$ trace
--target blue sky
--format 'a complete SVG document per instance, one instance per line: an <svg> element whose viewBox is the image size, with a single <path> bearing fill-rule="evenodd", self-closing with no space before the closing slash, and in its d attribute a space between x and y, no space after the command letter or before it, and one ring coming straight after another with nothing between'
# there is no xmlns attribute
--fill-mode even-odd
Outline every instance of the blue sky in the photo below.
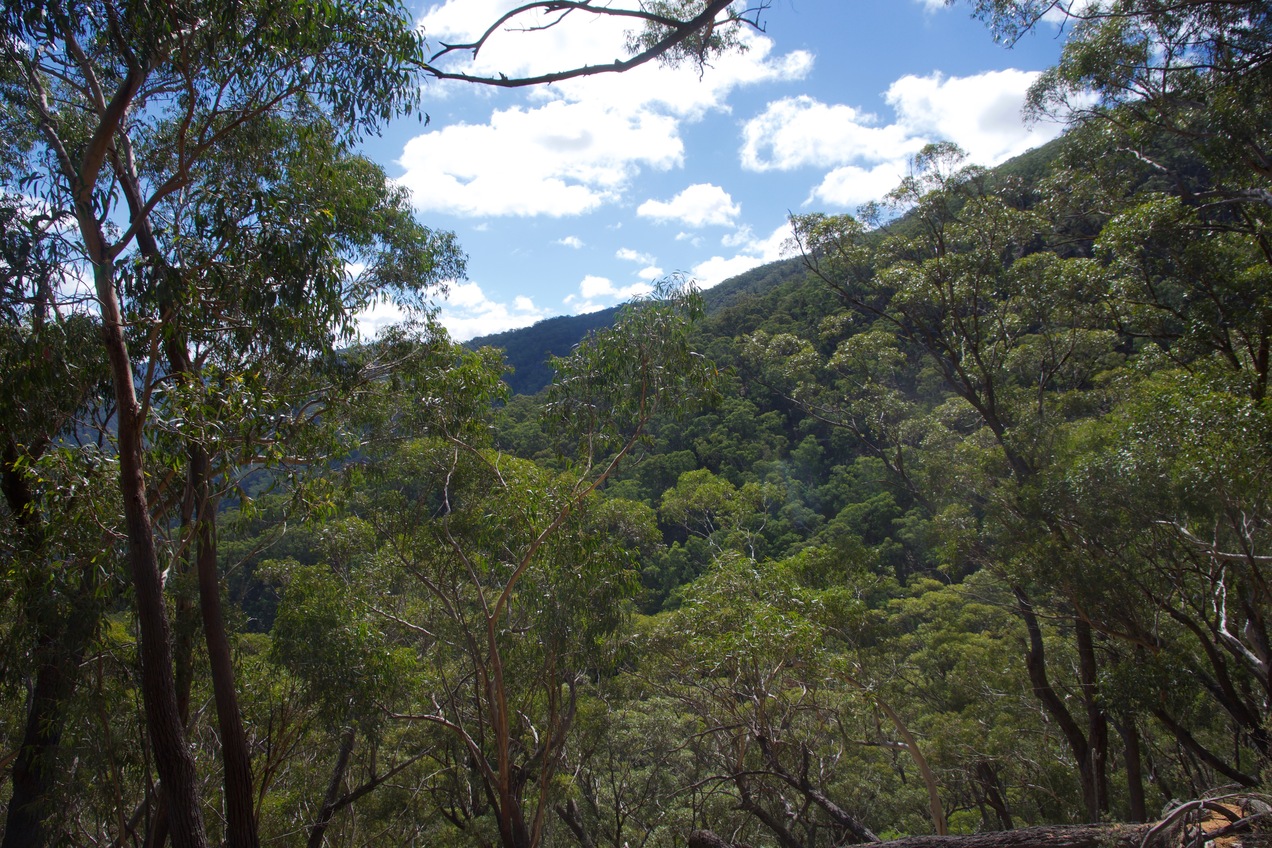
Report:
<svg viewBox="0 0 1272 848"><path fill-rule="evenodd" d="M469 257L468 279L454 283L447 298L438 300L442 321L457 340L532 324L542 318L606 308L642 292L658 277L680 271L707 287L782 255L789 212L848 212L888 191L906 172L906 159L930 141L952 140L968 151L973 162L991 166L1044 142L1061 131L1055 123L1024 124L1020 111L1028 84L1059 56L1062 30L1049 22L1008 50L959 2L948 8L939 0L775 0L763 17L766 32L746 32L747 51L722 57L700 76L696 68L652 66L528 90L500 90L458 82L428 82L423 95L429 124L402 120L365 145L365 151L410 190L420 219L431 227L454 230ZM623 28L578 21L581 25L499 35L482 53L476 70L513 76L621 56ZM431 43L469 38L516 4L507 0L452 0L420 6L419 21ZM395 316L382 307L365 316L367 332Z"/></svg>

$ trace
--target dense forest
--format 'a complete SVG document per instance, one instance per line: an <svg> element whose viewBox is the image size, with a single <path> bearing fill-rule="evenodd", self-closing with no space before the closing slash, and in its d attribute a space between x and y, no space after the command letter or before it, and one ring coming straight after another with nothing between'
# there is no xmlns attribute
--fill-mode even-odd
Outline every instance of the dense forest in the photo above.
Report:
<svg viewBox="0 0 1272 848"><path fill-rule="evenodd" d="M1266 840L1272 808L1272 400L1272 10L1261 0L1109 0L1072 9L1062 59L1031 91L1031 110L1071 116L1062 140L990 172L944 142L922 150L897 188L855 215L794 215L791 259L708 293L671 278L549 361L551 380L509 390L502 350L453 344L428 311L429 291L464 274L464 257L452 234L428 229L355 142L391 117L418 108L419 75L443 76L394 2L5 2L0 124L0 375L0 745L4 846L403 845L824 848L892 840L908 846L1157 846ZM632 58L708 62L756 15L721 0L675 0L624 7L552 2L643 24ZM1039 0L979 0L976 11L1003 41L1019 37L1056 4ZM369 344L351 344L357 311L388 296L416 317ZM621 66L475 83L528 85Z"/></svg>

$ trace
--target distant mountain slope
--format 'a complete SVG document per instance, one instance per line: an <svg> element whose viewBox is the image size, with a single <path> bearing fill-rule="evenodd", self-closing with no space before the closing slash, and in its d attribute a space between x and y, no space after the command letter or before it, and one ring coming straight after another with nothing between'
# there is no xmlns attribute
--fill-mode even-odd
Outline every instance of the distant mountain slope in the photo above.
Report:
<svg viewBox="0 0 1272 848"><path fill-rule="evenodd" d="M612 325L622 306L582 315L552 317L528 327L475 338L465 344L471 348L487 346L501 348L511 369L506 379L514 394L533 394L546 387L554 375L548 361L551 356L563 356L592 331ZM804 269L799 259L788 259L760 266L728 280L704 292L704 298L708 313L731 307L750 296L766 292L802 274Z"/></svg>
<svg viewBox="0 0 1272 848"><path fill-rule="evenodd" d="M554 374L548 363L549 357L566 355L580 341L594 330L612 325L621 307L612 307L601 311L580 315L555 317L543 320L531 326L472 339L465 345L474 349L485 346L502 348L511 370L505 377L514 394L533 394L547 386Z"/></svg>
<svg viewBox="0 0 1272 848"><path fill-rule="evenodd" d="M799 284L804 281L806 270L801 259L796 257L765 264L730 279L703 292L708 315L715 317L715 332L743 332L764 320L760 313L777 309L784 312L801 312L797 301L826 297L821 286L811 292L801 292ZM472 348L487 346L502 348L512 371L506 378L514 394L534 394L549 384L554 373L548 364L549 356L564 356L591 331L612 325L621 307L614 307L589 314L549 318L528 327L476 338L466 344ZM1024 185L1033 186L1042 178L1057 155L1061 139L1057 139L1004 163L991 171L994 180L1015 180ZM891 226L904 228L908 222L902 219ZM766 300L777 296L777 301Z"/></svg>

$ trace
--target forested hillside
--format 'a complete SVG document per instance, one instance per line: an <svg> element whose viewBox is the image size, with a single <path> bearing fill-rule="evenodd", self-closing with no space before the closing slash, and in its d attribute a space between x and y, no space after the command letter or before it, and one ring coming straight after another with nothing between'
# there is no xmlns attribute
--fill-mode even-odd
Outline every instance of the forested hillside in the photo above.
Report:
<svg viewBox="0 0 1272 848"><path fill-rule="evenodd" d="M530 327L475 338L466 343L471 350L489 346L500 350L508 367L504 379L513 394L533 394L542 390L551 382L554 372L550 363L552 357L564 356L590 333L597 329L611 326L619 314L618 307L580 315L560 316L538 322ZM761 306L762 301L752 297L758 294L767 294L770 289L794 277L802 277L806 269L799 259L793 258L768 264L744 273L704 292L703 301L706 312L710 314L744 301L753 309Z"/></svg>
<svg viewBox="0 0 1272 848"><path fill-rule="evenodd" d="M907 847L1263 845L1272 826L1272 405L1272 13L1265 2L1116 0L1075 11L1061 62L1034 87L1032 108L1073 118L1059 147L987 172L950 143L928 145L893 192L855 215L797 214L792 258L705 294L671 279L552 360L552 381L538 394L512 394L500 350L456 345L429 318L429 290L464 271L453 236L418 224L403 192L351 145L391 115L410 109L427 56L409 20L392 4L6 4L4 22L2 204L0 754L5 846L400 845L825 848L894 840ZM647 27L631 49L702 62L728 48L736 6L692 0L622 10ZM370 344L352 344L356 311L387 295L416 317ZM1007 41L1034 24L1051 3L981 0L984 21Z"/></svg>

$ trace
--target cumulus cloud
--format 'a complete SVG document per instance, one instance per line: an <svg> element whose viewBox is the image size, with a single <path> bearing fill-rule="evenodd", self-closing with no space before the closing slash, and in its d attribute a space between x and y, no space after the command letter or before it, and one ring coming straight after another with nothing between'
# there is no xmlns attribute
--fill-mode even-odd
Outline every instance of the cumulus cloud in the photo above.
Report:
<svg viewBox="0 0 1272 848"><path fill-rule="evenodd" d="M529 297L516 295L511 304L498 302L489 298L478 283L470 282L451 286L448 295L439 302L439 321L456 341L465 341L472 338L528 326L551 315L549 311L537 307Z"/></svg>
<svg viewBox="0 0 1272 848"><path fill-rule="evenodd" d="M740 247L739 251L731 256L714 256L697 264L692 268L691 275L702 288L710 288L724 281L761 265L784 258L785 246L792 236L789 224L783 224L766 237L753 239Z"/></svg>
<svg viewBox="0 0 1272 848"><path fill-rule="evenodd" d="M908 127L900 123L881 126L877 116L843 105L829 105L805 95L774 101L758 116L747 122L743 129L742 166L751 171L785 171L807 166L824 167L860 160L878 160L917 152L925 143L911 134Z"/></svg>
<svg viewBox="0 0 1272 848"><path fill-rule="evenodd" d="M886 100L896 109L898 123L915 135L931 140L951 140L967 150L973 162L992 166L1044 143L1057 136L1063 128L1057 124L1042 122L1027 125L1021 115L1028 90L1040 74L1036 72L1007 69L965 77L946 77L938 72L924 77L908 75L896 81L888 90Z"/></svg>
<svg viewBox="0 0 1272 848"><path fill-rule="evenodd" d="M665 169L682 163L683 147L674 118L650 112L627 114L598 103L568 103L559 99L534 108L514 107L494 112L488 124L458 123L409 139L397 163L405 170L398 182L410 189L417 209L465 215L561 216L583 214L617 198L642 166Z"/></svg>
<svg viewBox="0 0 1272 848"><path fill-rule="evenodd" d="M1094 11L1106 0L1063 0L1045 10L1039 20L1058 25L1062 25L1070 22L1072 16L1086 14ZM914 0L924 7L925 12L932 13L949 8L952 4L952 0Z"/></svg>
<svg viewBox="0 0 1272 848"><path fill-rule="evenodd" d="M618 259L644 265L636 274L639 279L650 282L660 279L665 273L661 267L655 264L657 260L653 255L628 248L620 248L615 255Z"/></svg>
<svg viewBox="0 0 1272 848"><path fill-rule="evenodd" d="M574 235L570 235L557 240L556 243L576 250L581 249L584 245L582 239Z"/></svg>
<svg viewBox="0 0 1272 848"><path fill-rule="evenodd" d="M967 151L972 162L993 166L1050 140L1060 133L1061 125L1048 123L1026 124L1021 113L1029 86L1037 79L1037 73L1010 69L962 77L948 77L938 72L925 76L905 75L892 84L884 95L896 117L886 124L877 116L843 104L826 104L806 95L774 101L745 125L740 156L743 167L753 171L786 171L802 168L829 169L808 200L847 207L878 198L895 186L906 171L906 160L931 141L951 140Z"/></svg>
<svg viewBox="0 0 1272 848"><path fill-rule="evenodd" d="M646 169L668 169L683 164L682 123L727 107L727 96L736 88L765 81L800 79L812 69L812 55L804 50L775 56L771 39L747 29L739 34L749 49L717 58L701 77L691 63L675 69L651 63L628 72L567 81L531 90L526 104L493 111L487 122L455 124L426 132L408 142L398 162L405 172L399 182L410 189L418 209L470 216L559 216L583 214L621 199L637 175ZM623 54L626 23L574 13L559 25L536 31L498 31L474 61L469 51L457 57L463 69L480 74L517 76L586 64L606 63ZM517 3L512 0L451 0L429 7L419 24L432 43L470 41Z"/></svg>
<svg viewBox="0 0 1272 848"><path fill-rule="evenodd" d="M600 310L650 293L653 289L647 282L637 282L627 286L617 286L608 278L595 275L586 275L579 284L578 293L567 295L563 301L573 314L583 314Z"/></svg>
<svg viewBox="0 0 1272 848"><path fill-rule="evenodd" d="M709 225L730 225L740 213L740 207L724 189L713 184L695 184L686 188L669 201L648 200L637 208L637 215L661 221L677 221L689 227L701 227Z"/></svg>
<svg viewBox="0 0 1272 848"><path fill-rule="evenodd" d="M720 107L727 94L736 87L771 80L802 79L811 69L814 59L809 51L799 50L774 56L772 39L746 26L736 32L746 49L715 57L704 75L690 62L674 68L652 62L621 74L602 74L563 81L532 90L531 96L544 99L613 100L637 109L655 105L684 117ZM452 55L451 69L489 76L527 76L582 66L607 64L626 55L626 35L632 23L621 18L576 13L563 17L556 13L525 16L493 33L476 58L467 50ZM475 41L500 16L521 4L521 0L449 0L429 7L418 24L433 44Z"/></svg>
<svg viewBox="0 0 1272 848"><path fill-rule="evenodd" d="M1099 10L1102 5L1107 5L1107 0L1070 0L1066 3L1062 2L1057 4L1048 9L1042 16L1042 20L1059 26L1071 24L1073 16L1080 16L1090 14Z"/></svg>
<svg viewBox="0 0 1272 848"><path fill-rule="evenodd" d="M643 253L629 248L620 248L615 255L617 259L639 263L649 264L656 261L655 257L647 253Z"/></svg>
<svg viewBox="0 0 1272 848"><path fill-rule="evenodd" d="M880 199L898 185L907 172L908 164L903 158L884 162L868 168L851 165L842 166L827 173L819 185L814 188L810 196L810 201L815 200L830 205L849 208Z"/></svg>

